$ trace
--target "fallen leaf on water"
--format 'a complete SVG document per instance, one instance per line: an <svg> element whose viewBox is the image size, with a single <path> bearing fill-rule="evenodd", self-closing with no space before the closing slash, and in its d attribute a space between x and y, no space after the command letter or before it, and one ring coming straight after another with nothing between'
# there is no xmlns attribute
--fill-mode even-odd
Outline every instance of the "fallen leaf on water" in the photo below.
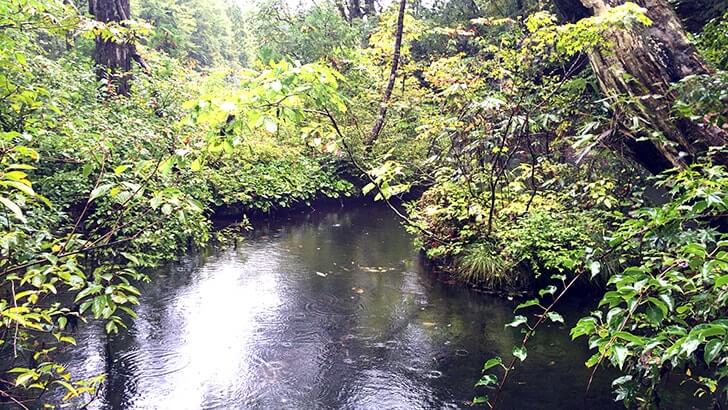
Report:
<svg viewBox="0 0 728 410"><path fill-rule="evenodd" d="M322 272L316 271L315 273L319 276L323 277L327 277L327 274Z"/></svg>
<svg viewBox="0 0 728 410"><path fill-rule="evenodd" d="M438 324L434 322L422 322L422 325L428 327L436 326Z"/></svg>
<svg viewBox="0 0 728 410"><path fill-rule="evenodd" d="M360 269L365 272L374 273L382 273L384 272L396 270L396 268L378 267L377 267L360 266Z"/></svg>

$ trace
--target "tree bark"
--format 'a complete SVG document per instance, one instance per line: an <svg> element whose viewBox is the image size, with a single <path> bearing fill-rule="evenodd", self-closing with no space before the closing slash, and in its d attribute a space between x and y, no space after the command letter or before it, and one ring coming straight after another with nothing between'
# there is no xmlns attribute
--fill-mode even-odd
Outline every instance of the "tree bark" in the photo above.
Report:
<svg viewBox="0 0 728 410"><path fill-rule="evenodd" d="M380 105L380 109L378 117L368 137L365 141L365 145L368 149L376 141L383 127L386 117L389 102L395 84L397 72L400 60L401 46L403 35L405 10L406 6L406 0L401 0L400 2L396 30L394 47L390 73L387 85Z"/></svg>
<svg viewBox="0 0 728 410"><path fill-rule="evenodd" d="M362 12L360 0L349 0L349 19L351 20L362 17Z"/></svg>
<svg viewBox="0 0 728 410"><path fill-rule="evenodd" d="M628 96L639 103L623 104L618 108L626 114L623 119L623 131L627 130L635 115L647 123L648 127L660 133L662 138L652 137L645 139L645 135L634 136L627 132L622 133L626 136L620 140L628 154L650 171L657 173L673 167L683 167L705 154L709 148L728 144L728 134L722 129L700 120L694 121L674 117L672 109L678 97L672 89L676 83L689 76L712 73L689 40L675 12L666 0L632 0L647 10L647 15L653 23L650 27L636 27L632 29L614 29L605 34L604 47L589 53L590 62L603 92L610 97ZM559 9L579 18L583 17L585 12L597 16L608 11L612 7L623 4L626 0L580 0L581 7L576 6L573 0L555 0ZM728 157L718 156L713 160L720 164L728 165Z"/></svg>
<svg viewBox="0 0 728 410"><path fill-rule="evenodd" d="M365 0L365 11L364 9L365 14L369 16L373 16L376 14L375 1L373 0Z"/></svg>
<svg viewBox="0 0 728 410"><path fill-rule="evenodd" d="M131 88L130 80L131 64L132 59L136 53L133 45L106 40L98 36L95 40L95 46L94 59L97 65L97 79L107 81L114 86L115 93L121 95L129 95ZM120 23L130 18L130 0L89 0L89 12L99 21L105 23Z"/></svg>

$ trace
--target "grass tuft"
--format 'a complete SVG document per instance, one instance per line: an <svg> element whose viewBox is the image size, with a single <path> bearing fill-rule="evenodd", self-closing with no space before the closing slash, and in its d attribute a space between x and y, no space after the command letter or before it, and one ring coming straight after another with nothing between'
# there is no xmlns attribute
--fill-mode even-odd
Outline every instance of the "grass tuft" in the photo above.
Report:
<svg viewBox="0 0 728 410"><path fill-rule="evenodd" d="M465 249L462 256L456 260L456 274L458 279L471 284L491 290L498 290L496 291L519 289L524 285L525 279L521 273L489 243L476 243Z"/></svg>

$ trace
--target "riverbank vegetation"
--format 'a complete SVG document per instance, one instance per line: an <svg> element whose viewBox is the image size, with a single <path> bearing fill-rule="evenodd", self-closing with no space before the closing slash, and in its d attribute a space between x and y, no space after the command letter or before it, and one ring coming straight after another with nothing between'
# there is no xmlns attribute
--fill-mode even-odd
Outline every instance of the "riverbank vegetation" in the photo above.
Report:
<svg viewBox="0 0 728 410"><path fill-rule="evenodd" d="M465 1L423 2L325 1L303 6L280 0L261 0L251 5L230 1L170 0L112 0L68 1L9 0L0 4L0 226L0 373L0 399L21 408L38 405L58 391L77 404L92 398L104 377L78 380L58 362L59 353L74 346L73 330L87 320L103 320L109 333L121 332L133 318L141 281L150 280L149 269L210 241L214 216L272 212L321 199L363 195L389 203L438 270L482 290L524 298L507 330L520 329L524 337L508 356L487 359L474 403L494 408L509 377L528 356L528 342L540 325L565 323L556 303L589 289L595 310L571 328L571 336L595 351L587 367L613 367L623 374L614 383L616 397L628 407L658 407L670 379L687 384L703 402L721 409L728 401L728 266L726 228L728 113L728 46L726 5L718 1Z"/></svg>

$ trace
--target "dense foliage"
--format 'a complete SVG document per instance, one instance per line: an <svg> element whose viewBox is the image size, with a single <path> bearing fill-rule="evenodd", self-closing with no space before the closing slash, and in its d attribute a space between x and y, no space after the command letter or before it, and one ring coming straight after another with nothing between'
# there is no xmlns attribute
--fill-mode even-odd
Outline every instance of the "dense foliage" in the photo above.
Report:
<svg viewBox="0 0 728 410"><path fill-rule="evenodd" d="M153 280L150 268L210 242L215 214L239 217L360 193L387 202L402 219L425 254L443 274L489 292L525 297L505 331L520 330L524 335L507 360L497 356L486 361L474 403L495 408L507 379L528 356L528 341L543 324L565 322L556 303L589 287L594 311L570 329L576 344L585 341L594 352L587 367L611 366L622 374L614 382L616 398L630 408L658 407L671 377L693 387L696 394L717 407L728 401L728 272L726 136L728 131L727 14L715 6L716 19L684 14L682 1L676 6L687 22L711 20L688 37L674 26L670 38L690 38L690 46L676 51L639 49L641 32L657 37L665 27L637 2L611 1L612 6L577 19L587 1L485 1L397 2L382 9L375 1L352 8L353 2L326 1L298 6L283 0L263 0L248 4L219 0L132 0L130 19L102 22L85 12L86 1L5 0L0 5L0 306L0 400L24 407L40 405L51 389L82 405L103 382L103 375L80 381L58 362L58 354L74 346L73 330L87 320L103 320L109 333L121 332L134 317L140 281ZM620 53L647 61L690 61L696 72L649 73L663 88L640 83L639 73L623 72L619 84L599 64ZM97 47L104 42L125 46L138 65L128 72L99 63ZM700 150L681 151L685 131ZM131 81L130 95L119 95L118 78ZM650 166L660 155L671 160L659 169ZM650 110L656 102L669 101L667 110Z"/></svg>
<svg viewBox="0 0 728 410"><path fill-rule="evenodd" d="M352 193L352 185L337 174L338 160L304 141L296 125L268 113L276 110L277 80L287 81L279 70L263 68L263 74L250 71L241 76L238 69L210 67L212 63L230 59L221 48L202 50L187 42L186 35L209 46L208 35L229 46L226 34L200 32L211 17L199 16L189 29L179 23L154 20L155 13L182 19L191 6L165 2L166 11L159 11L160 2L141 2L139 11L154 24L143 53L153 72L151 76L136 73L132 96L116 97L110 84L97 83L88 43L97 35L110 35L117 28L98 24L63 2L41 2L20 0L2 4L0 37L3 104L0 108L2 129L0 187L1 214L0 341L2 400L25 406L54 386L66 390L66 398L80 398L96 390L104 377L77 380L55 361L58 353L74 344L73 331L87 317L105 321L107 332L118 332L134 314L133 306L138 303L138 281L149 280L146 269L209 241L212 212L226 205L240 212L265 212L311 201L319 196L336 197ZM213 109L190 111L187 107L208 105L233 88L256 103L269 100L271 106L247 107L248 125L244 127L207 122L200 112L217 115ZM334 77L324 85L303 74L296 85L304 87L311 81L310 92L323 92L337 84ZM304 99L298 104L285 106L289 113L300 116L303 109L316 107ZM209 66L205 74L194 70L202 64ZM299 67L305 72L318 73L315 68ZM143 34L134 26L135 36Z"/></svg>

